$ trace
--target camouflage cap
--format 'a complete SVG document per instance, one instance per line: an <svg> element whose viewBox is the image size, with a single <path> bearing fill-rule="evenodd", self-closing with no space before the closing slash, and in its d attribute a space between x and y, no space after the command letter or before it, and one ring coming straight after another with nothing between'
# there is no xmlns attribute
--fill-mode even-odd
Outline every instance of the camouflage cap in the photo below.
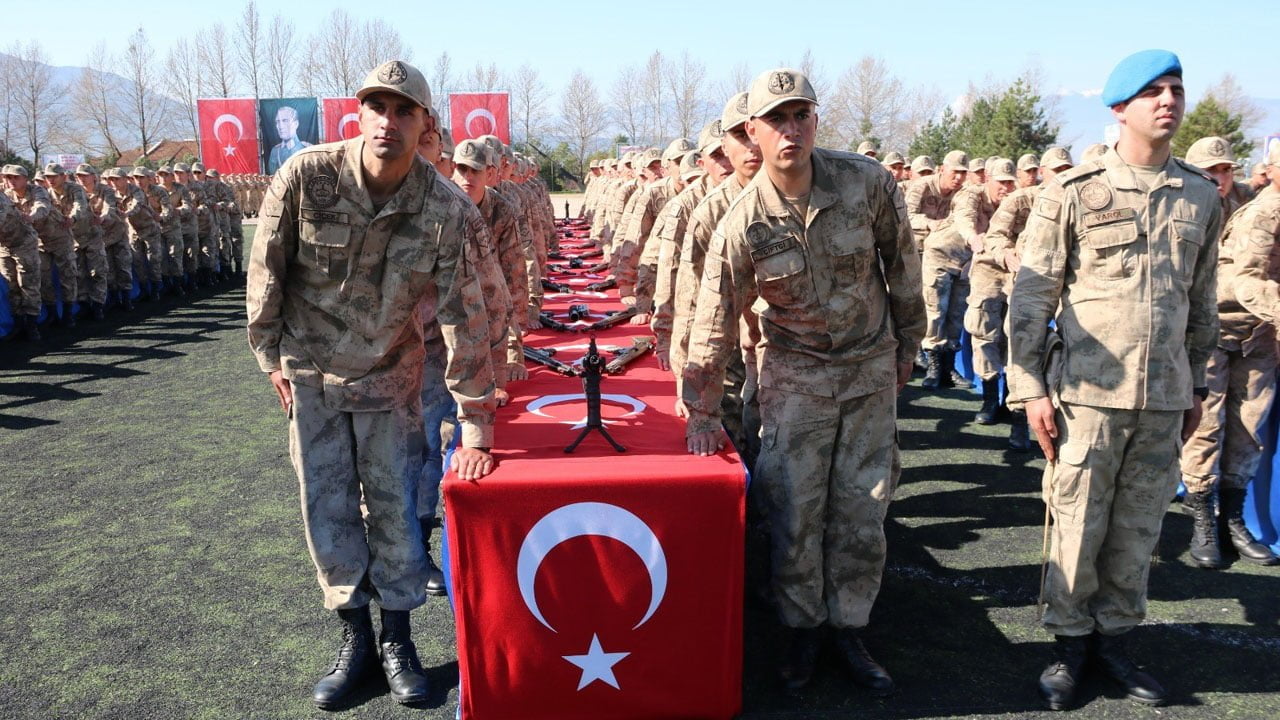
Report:
<svg viewBox="0 0 1280 720"><path fill-rule="evenodd" d="M616 169L619 164L619 160L616 158L608 158L601 161L604 166L611 169Z"/></svg>
<svg viewBox="0 0 1280 720"><path fill-rule="evenodd" d="M662 162L677 161L687 154L695 149L693 142L687 138L677 138L669 143L661 155Z"/></svg>
<svg viewBox="0 0 1280 720"><path fill-rule="evenodd" d="M923 173L933 173L936 169L936 165L932 158L926 155L922 155L914 158L911 164L911 170L914 176Z"/></svg>
<svg viewBox="0 0 1280 720"><path fill-rule="evenodd" d="M885 166L900 165L905 165L905 159L901 154L895 151L887 152L881 162L881 164Z"/></svg>
<svg viewBox="0 0 1280 720"><path fill-rule="evenodd" d="M381 64L367 75L356 94L357 100L362 101L369 94L381 91L391 92L403 96L431 112L431 93L425 78L417 68L400 60L391 60Z"/></svg>
<svg viewBox="0 0 1280 720"><path fill-rule="evenodd" d="M770 110L784 103L797 100L806 101L816 105L818 101L815 90L805 74L798 70L787 68L779 68L767 71L757 76L750 87L748 99L748 116L752 118L761 116Z"/></svg>
<svg viewBox="0 0 1280 720"><path fill-rule="evenodd" d="M163 175L166 174L173 174L173 169L171 165L165 164L157 169L157 174Z"/></svg>
<svg viewBox="0 0 1280 720"><path fill-rule="evenodd" d="M28 171L24 166L16 164L5 164L0 170L0 175L5 176L14 176L29 177Z"/></svg>
<svg viewBox="0 0 1280 720"><path fill-rule="evenodd" d="M723 136L721 119L715 119L704 125L699 134L698 143L698 151L701 156L708 156L721 147Z"/></svg>
<svg viewBox="0 0 1280 720"><path fill-rule="evenodd" d="M43 169L42 175L46 177L51 176L59 176L67 174L65 170L59 163L48 163Z"/></svg>
<svg viewBox="0 0 1280 720"><path fill-rule="evenodd" d="M210 168L206 173L208 177L215 178L219 177L220 175L219 171L215 168Z"/></svg>
<svg viewBox="0 0 1280 720"><path fill-rule="evenodd" d="M878 144L869 140L865 140L858 145L857 152L860 154L874 156L878 154L879 148Z"/></svg>
<svg viewBox="0 0 1280 720"><path fill-rule="evenodd" d="M745 123L750 117L748 113L749 93L741 92L731 97L724 107L719 121L721 132L727 132Z"/></svg>
<svg viewBox="0 0 1280 720"><path fill-rule="evenodd" d="M619 161L621 165L625 165L629 167L635 167L634 164L637 153L634 151L628 151L621 157Z"/></svg>
<svg viewBox="0 0 1280 720"><path fill-rule="evenodd" d="M947 153L944 157L942 165L943 169L950 169L963 171L967 171L970 165L970 158L964 151L958 150L954 150Z"/></svg>
<svg viewBox="0 0 1280 720"><path fill-rule="evenodd" d="M1041 157L1039 164L1043 167L1056 170L1065 167L1070 167L1074 165L1072 158L1068 150L1062 147L1055 146L1047 149Z"/></svg>
<svg viewBox="0 0 1280 720"><path fill-rule="evenodd" d="M969 160L968 167L968 172L985 172L986 162L987 159L982 157L974 157Z"/></svg>
<svg viewBox="0 0 1280 720"><path fill-rule="evenodd" d="M1022 171L1026 171L1038 168L1039 166L1036 156L1031 153L1021 155L1017 162L1017 170Z"/></svg>
<svg viewBox="0 0 1280 720"><path fill-rule="evenodd" d="M441 126L439 130L441 141L441 151L442 155L451 156L456 148L450 128Z"/></svg>
<svg viewBox="0 0 1280 720"><path fill-rule="evenodd" d="M152 177L153 173L147 168L143 166L136 166L130 171L129 175L133 177Z"/></svg>
<svg viewBox="0 0 1280 720"><path fill-rule="evenodd" d="M191 168L191 172L196 173L203 173L205 170L204 164L197 162L192 164Z"/></svg>
<svg viewBox="0 0 1280 720"><path fill-rule="evenodd" d="M688 182L701 175L706 174L699 163L701 155L696 151L692 151L685 154L680 163L679 171L680 177L683 181Z"/></svg>
<svg viewBox="0 0 1280 720"><path fill-rule="evenodd" d="M1239 167L1229 142L1224 138L1216 136L1209 136L1195 141L1187 150L1185 160L1190 164L1202 169L1208 169L1225 163L1233 168Z"/></svg>
<svg viewBox="0 0 1280 720"><path fill-rule="evenodd" d="M985 163L986 180L1005 181L1017 181L1015 165L1011 159L998 157L993 157Z"/></svg>
<svg viewBox="0 0 1280 720"><path fill-rule="evenodd" d="M91 165L86 163L82 163L76 166L75 171L75 175L89 175L98 176L99 174L97 170Z"/></svg>
<svg viewBox="0 0 1280 720"><path fill-rule="evenodd" d="M175 173L187 173L191 172L191 167L184 163L176 163L173 167Z"/></svg>
<svg viewBox="0 0 1280 720"><path fill-rule="evenodd" d="M1082 154L1082 163L1087 163L1100 157L1108 153L1110 150L1109 146L1104 143L1096 143L1086 148Z"/></svg>
<svg viewBox="0 0 1280 720"><path fill-rule="evenodd" d="M1251 173L1253 175L1258 175L1265 174L1266 170L1267 162L1260 162L1253 165Z"/></svg>
<svg viewBox="0 0 1280 720"><path fill-rule="evenodd" d="M502 144L502 151L503 157L509 161L515 162L515 155L512 147L508 145Z"/></svg>
<svg viewBox="0 0 1280 720"><path fill-rule="evenodd" d="M653 162L662 162L662 154L655 148L649 148L638 154L633 161L633 168L640 169L648 168Z"/></svg>
<svg viewBox="0 0 1280 720"><path fill-rule="evenodd" d="M480 137L476 139L484 144L489 152L488 158L490 165L497 167L500 166L503 154L502 149L503 144L497 136L489 134Z"/></svg>

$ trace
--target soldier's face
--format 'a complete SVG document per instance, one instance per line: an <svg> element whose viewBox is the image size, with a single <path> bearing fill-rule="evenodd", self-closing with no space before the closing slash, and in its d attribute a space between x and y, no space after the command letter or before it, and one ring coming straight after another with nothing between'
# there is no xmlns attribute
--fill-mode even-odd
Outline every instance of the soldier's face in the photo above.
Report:
<svg viewBox="0 0 1280 720"><path fill-rule="evenodd" d="M901 181L904 177L905 169L903 164L894 164L887 167L895 181Z"/></svg>
<svg viewBox="0 0 1280 720"><path fill-rule="evenodd" d="M178 171L175 174L177 182L185 184L188 182L188 172Z"/></svg>
<svg viewBox="0 0 1280 720"><path fill-rule="evenodd" d="M172 173L163 173L159 174L159 178L162 185L167 189L171 189L173 185L174 179Z"/></svg>
<svg viewBox="0 0 1280 720"><path fill-rule="evenodd" d="M1171 140L1181 123L1185 110L1185 92L1181 79L1173 76L1162 76L1147 86L1133 98L1112 108L1113 114L1121 126L1122 132L1127 131L1149 142L1166 142Z"/></svg>
<svg viewBox="0 0 1280 720"><path fill-rule="evenodd" d="M123 192L129 181L125 178L113 177L108 180L116 192Z"/></svg>
<svg viewBox="0 0 1280 720"><path fill-rule="evenodd" d="M981 185L985 184L985 170L979 170L977 171L971 171L968 175L968 183L976 185Z"/></svg>
<svg viewBox="0 0 1280 720"><path fill-rule="evenodd" d="M445 177L452 177L456 167L451 158L443 155L440 160L435 165L437 170Z"/></svg>
<svg viewBox="0 0 1280 720"><path fill-rule="evenodd" d="M1038 173L1036 168L1018 171L1018 187L1029 187L1038 184Z"/></svg>
<svg viewBox="0 0 1280 720"><path fill-rule="evenodd" d="M1216 182L1218 186L1218 193L1220 197L1225 197L1232 188L1234 181L1234 168L1229 164L1225 163L1221 163L1205 170Z"/></svg>
<svg viewBox="0 0 1280 720"><path fill-rule="evenodd" d="M816 139L817 116L812 103L802 100L795 100L777 106L761 117L753 118L746 123L748 135L759 148L763 161L782 171L807 167Z"/></svg>
<svg viewBox="0 0 1280 720"><path fill-rule="evenodd" d="M958 190L964 185L967 174L967 170L959 168L950 168L944 167L940 175L940 187L944 190L951 192Z"/></svg>
<svg viewBox="0 0 1280 720"><path fill-rule="evenodd" d="M485 193L485 177L486 171L474 169L466 165L457 164L451 179L478 205L481 201Z"/></svg>
<svg viewBox="0 0 1280 720"><path fill-rule="evenodd" d="M655 161L646 166L642 171L642 176L646 182L653 182L663 177L663 170L660 161Z"/></svg>
<svg viewBox="0 0 1280 720"><path fill-rule="evenodd" d="M746 129L746 125L740 125L725 133L722 139L723 150L735 172L744 180L752 178L759 170L763 162L763 157L761 149L751 138Z"/></svg>
<svg viewBox="0 0 1280 720"><path fill-rule="evenodd" d="M56 190L61 191L66 183L66 176L62 174L56 174L54 175L46 175L45 178L48 183Z"/></svg>
<svg viewBox="0 0 1280 720"><path fill-rule="evenodd" d="M90 174L77 174L76 177L77 182L84 188L89 191L93 191L96 187L97 182L97 178Z"/></svg>
<svg viewBox="0 0 1280 720"><path fill-rule="evenodd" d="M358 114L360 129L367 149L376 158L390 161L404 158L410 153L415 152L418 141L429 126L429 119L424 109L405 97L391 92L376 92L366 96L360 107Z"/></svg>
<svg viewBox="0 0 1280 720"><path fill-rule="evenodd" d="M986 183L986 189L990 199L993 203L998 205L1007 195L1015 189L1015 180L1000 181L992 179Z"/></svg>
<svg viewBox="0 0 1280 720"><path fill-rule="evenodd" d="M437 164L441 158L441 151L440 136L438 132L432 129L423 133L420 139L417 149L420 156L429 163L433 165Z"/></svg>
<svg viewBox="0 0 1280 720"><path fill-rule="evenodd" d="M724 151L722 146L700 159L699 163L712 179L713 184L718 185L734 173L734 166Z"/></svg>
<svg viewBox="0 0 1280 720"><path fill-rule="evenodd" d="M6 175L3 178L5 188L21 192L26 187L25 178L15 175ZM22 180L22 184L20 186L18 180Z"/></svg>
<svg viewBox="0 0 1280 720"><path fill-rule="evenodd" d="M1065 165L1058 168L1041 167L1040 170L1043 181L1046 183L1051 180L1060 172L1070 169L1073 166Z"/></svg>

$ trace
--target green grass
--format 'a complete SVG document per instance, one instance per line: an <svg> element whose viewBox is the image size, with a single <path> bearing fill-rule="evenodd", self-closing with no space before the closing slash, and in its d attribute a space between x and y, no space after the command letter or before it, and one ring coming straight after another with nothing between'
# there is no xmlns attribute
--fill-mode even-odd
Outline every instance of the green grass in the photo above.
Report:
<svg viewBox="0 0 1280 720"><path fill-rule="evenodd" d="M304 543L294 475L288 463L285 423L244 342L242 291L226 289L183 304L143 305L131 318L49 334L39 354L14 343L0 345L0 518L0 586L9 591L0 611L0 718L306 718L326 716L308 703L311 684L331 659L337 636L333 614L324 611ZM828 656L813 687L798 699L778 692L772 666L782 640L770 609L751 599L746 611L745 718L1042 716L1034 681L1047 660L1048 639L1037 626L1035 612L1043 505L1038 501L1040 462L1003 452L1006 426L980 427L970 423L977 396L956 390L929 396L912 387L903 396L901 431L904 473L888 523L890 562L867 642L903 688L898 696L880 703L853 689ZM1134 633L1135 649L1174 691L1174 705L1156 711L1136 706L1097 678L1087 681L1081 718L1280 717L1280 569L1238 565L1219 573L1196 570L1186 560L1190 521L1175 509L1169 515L1151 580L1150 621ZM453 718L458 698L453 623L446 602L435 600L414 613L415 636L437 691L428 708L401 708L375 682L340 716L358 718Z"/></svg>

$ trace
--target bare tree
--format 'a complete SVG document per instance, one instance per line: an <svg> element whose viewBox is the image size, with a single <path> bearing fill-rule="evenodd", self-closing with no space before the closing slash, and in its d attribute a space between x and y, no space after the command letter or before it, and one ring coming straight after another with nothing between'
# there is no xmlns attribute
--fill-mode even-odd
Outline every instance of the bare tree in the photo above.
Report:
<svg viewBox="0 0 1280 720"><path fill-rule="evenodd" d="M704 118L708 113L708 105L705 95L706 70L704 64L694 60L686 50L682 55L679 63L673 62L667 66L667 82L673 104L671 115L675 123L676 136L688 138L696 134ZM663 136L654 140L664 140Z"/></svg>
<svg viewBox="0 0 1280 720"><path fill-rule="evenodd" d="M507 84L511 93L511 105L519 140L527 145L535 144L546 128L548 117L545 107L549 98L549 93L538 72L532 65L524 63L508 79Z"/></svg>
<svg viewBox="0 0 1280 720"><path fill-rule="evenodd" d="M361 29L347 12L335 8L327 18L313 42L317 49L315 60L319 66L309 70L320 72L324 89L336 95L349 96L353 95L367 71L363 66L363 58L359 48L361 41Z"/></svg>
<svg viewBox="0 0 1280 720"><path fill-rule="evenodd" d="M278 97L285 97L289 88L289 80L297 63L295 43L295 30L293 22L277 13L272 18L267 35L266 53L265 57L267 88Z"/></svg>
<svg viewBox="0 0 1280 720"><path fill-rule="evenodd" d="M263 37L261 17L255 0L248 0L241 15L238 43L235 47L235 53L240 74L245 78L254 98L261 96L265 48L265 42Z"/></svg>
<svg viewBox="0 0 1280 720"><path fill-rule="evenodd" d="M468 77L470 85L469 89L478 92L493 92L501 87L501 76L495 64L491 63L487 68L478 61Z"/></svg>
<svg viewBox="0 0 1280 720"><path fill-rule="evenodd" d="M32 40L18 50L13 62L14 84L12 100L23 137L31 151L33 162L39 164L41 160L41 150L54 138L59 137L65 128L67 88L54 80L52 69L47 63L47 57L39 43Z"/></svg>
<svg viewBox="0 0 1280 720"><path fill-rule="evenodd" d="M19 126L16 99L16 92L18 87L17 58L20 52L20 47L15 40L0 56L0 100L3 104L0 108L0 140L3 144L2 153L12 152L17 139L17 133Z"/></svg>
<svg viewBox="0 0 1280 720"><path fill-rule="evenodd" d="M610 91L610 99L615 121L630 142L636 143L645 131L647 104L645 99L643 78L639 70L632 66L627 66L622 68Z"/></svg>
<svg viewBox="0 0 1280 720"><path fill-rule="evenodd" d="M843 145L855 145L863 140L876 139L886 143L898 135L904 91L903 85L890 71L887 64L881 57L863 56L840 76L828 106L837 110L838 118L828 118L830 126L839 133Z"/></svg>
<svg viewBox="0 0 1280 720"><path fill-rule="evenodd" d="M648 140L653 142L666 135L665 90L666 61L660 51L654 51L647 60L643 77L644 96L646 103L646 110L648 118ZM638 137L632 140L639 142Z"/></svg>
<svg viewBox="0 0 1280 720"><path fill-rule="evenodd" d="M753 79L752 71L746 62L739 62L731 70L726 80L719 82L712 91L712 99L715 103L714 111L720 111L730 98L738 93L748 90Z"/></svg>
<svg viewBox="0 0 1280 720"><path fill-rule="evenodd" d="M203 68L196 50L183 38L179 38L170 48L165 59L164 88L167 95L178 102L192 138L198 137L199 133L197 103L202 85Z"/></svg>
<svg viewBox="0 0 1280 720"><path fill-rule="evenodd" d="M232 95L236 81L234 60L229 37L225 26L221 23L214 23L211 27L201 33L203 41L196 44L199 50L199 61L206 71L201 74L202 84L200 90L202 95L211 95L224 98Z"/></svg>
<svg viewBox="0 0 1280 720"><path fill-rule="evenodd" d="M1247 132L1261 124L1265 117L1265 113L1257 104L1252 101L1239 84L1234 74L1227 72L1217 82L1205 90L1205 95L1213 97L1228 113L1241 115L1242 121L1242 129Z"/></svg>
<svg viewBox="0 0 1280 720"><path fill-rule="evenodd" d="M609 123L607 111L592 80L579 69L574 72L562 97L561 104L562 132L567 137L570 149L577 161L577 171L580 177L585 171L586 156L591 153L599 137L607 128Z"/></svg>
<svg viewBox="0 0 1280 720"><path fill-rule="evenodd" d="M125 126L120 114L119 99L123 93L119 77L107 71L114 63L107 51L105 41L100 41L90 51L85 64L71 91L72 102L79 111L76 115L82 126L75 134L85 152L91 154L118 157L122 150L119 136Z"/></svg>
<svg viewBox="0 0 1280 720"><path fill-rule="evenodd" d="M374 68L389 60L396 59L412 61L411 49L405 44L399 32L384 20L377 18L365 22L362 28L362 39L359 45L360 51L357 56L358 64L362 69L362 77Z"/></svg>
<svg viewBox="0 0 1280 720"><path fill-rule="evenodd" d="M452 90L455 80L452 73L452 60L447 51L442 51L435 61L430 81L430 85L432 92L433 105L440 117L447 117L448 111L448 105L447 101L448 93Z"/></svg>
<svg viewBox="0 0 1280 720"><path fill-rule="evenodd" d="M304 96L318 96L327 94L322 77L322 49L312 38L312 42L304 43L305 49L300 63L299 74L300 81L298 86Z"/></svg>
<svg viewBox="0 0 1280 720"><path fill-rule="evenodd" d="M167 110L169 106L158 92L155 71L154 51L151 47L143 29L139 28L130 38L124 56L124 68L127 73L124 93L127 105L125 112L125 125L134 132L140 143L143 157L147 157L153 144L162 137L170 125Z"/></svg>

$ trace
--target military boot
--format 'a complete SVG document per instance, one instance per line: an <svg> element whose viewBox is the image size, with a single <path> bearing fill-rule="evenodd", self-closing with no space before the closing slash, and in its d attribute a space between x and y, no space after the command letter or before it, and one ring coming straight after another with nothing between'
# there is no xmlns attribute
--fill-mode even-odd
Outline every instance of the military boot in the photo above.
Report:
<svg viewBox="0 0 1280 720"><path fill-rule="evenodd" d="M1152 676L1144 671L1129 658L1122 635L1110 636L1095 632L1093 637L1094 641L1094 656L1105 673L1125 690L1128 697L1142 704L1155 706L1163 704L1166 698L1166 691Z"/></svg>
<svg viewBox="0 0 1280 720"><path fill-rule="evenodd" d="M47 321L50 326L56 326L61 324L62 322L58 312L59 307L57 303L47 303L43 305L45 313L47 317Z"/></svg>
<svg viewBox="0 0 1280 720"><path fill-rule="evenodd" d="M836 634L836 645L855 683L867 688L875 697L886 697L896 692L895 683L885 669L870 656L862 641L857 629L839 629Z"/></svg>
<svg viewBox="0 0 1280 720"><path fill-rule="evenodd" d="M410 637L410 613L406 611L393 611L381 608L382 629L379 640L382 656L382 665L392 697L399 703L408 704L423 702L429 698L428 681Z"/></svg>
<svg viewBox="0 0 1280 720"><path fill-rule="evenodd" d="M21 319L23 335L27 341L34 342L40 342L42 339L37 323L38 316L34 315L22 315Z"/></svg>
<svg viewBox="0 0 1280 720"><path fill-rule="evenodd" d="M1246 490L1242 488L1233 488L1219 487L1220 517L1227 530L1231 543L1241 558L1250 562L1263 565L1273 565L1280 563L1280 559L1265 545L1257 541L1244 523L1243 512Z"/></svg>
<svg viewBox="0 0 1280 720"><path fill-rule="evenodd" d="M914 368L926 373L928 369L929 363L927 351L922 348L918 351L914 361Z"/></svg>
<svg viewBox="0 0 1280 720"><path fill-rule="evenodd" d="M925 376L922 382L922 388L929 390L935 390L940 387L941 377L941 362L940 355L942 351L936 350L924 350L927 360L927 367Z"/></svg>
<svg viewBox="0 0 1280 720"><path fill-rule="evenodd" d="M1074 703L1076 693L1087 657L1088 644L1087 637L1055 636L1054 653L1054 661L1042 673L1039 680L1039 692L1051 710L1068 710Z"/></svg>
<svg viewBox="0 0 1280 720"><path fill-rule="evenodd" d="M421 529L428 568L427 581L425 587L426 594L437 597L447 595L447 590L442 570L436 565L431 555L431 540L434 524L432 519L420 518L419 522Z"/></svg>
<svg viewBox="0 0 1280 720"><path fill-rule="evenodd" d="M73 302L68 301L63 304L64 309L63 320L63 324L67 327L76 327L77 323L76 319L75 306Z"/></svg>
<svg viewBox="0 0 1280 720"><path fill-rule="evenodd" d="M91 317L96 321L101 321L105 320L105 307L103 303L99 302L91 302Z"/></svg>
<svg viewBox="0 0 1280 720"><path fill-rule="evenodd" d="M185 297L186 293L183 287L183 284L181 276L174 276L169 279L170 285L170 290L172 295L179 298Z"/></svg>
<svg viewBox="0 0 1280 720"><path fill-rule="evenodd" d="M1010 449L1021 452L1026 452L1030 450L1031 445L1031 441L1027 417L1024 411L1011 412L1011 426L1009 440L1009 445Z"/></svg>
<svg viewBox="0 0 1280 720"><path fill-rule="evenodd" d="M1195 493L1187 492L1183 499L1183 506L1193 517L1193 532L1190 544L1190 555L1195 564L1201 568L1216 569L1223 567L1223 560L1219 547L1216 522L1213 509L1213 490Z"/></svg>
<svg viewBox="0 0 1280 720"><path fill-rule="evenodd" d="M808 685L812 678L816 665L822 637L822 628L791 628L790 644L779 670L785 688L789 691L797 691Z"/></svg>
<svg viewBox="0 0 1280 720"><path fill-rule="evenodd" d="M237 259L234 263L235 273L234 271L235 277L238 283L243 284L246 282L246 274L243 268L242 260Z"/></svg>
<svg viewBox="0 0 1280 720"><path fill-rule="evenodd" d="M999 382L998 377L990 380L983 380L982 385L983 404L974 417L975 422L982 425L991 425L997 422L996 416L1000 405L999 388Z"/></svg>
<svg viewBox="0 0 1280 720"><path fill-rule="evenodd" d="M119 292L119 296L121 308L126 312L134 310L134 306L131 297L131 287L130 289L126 289Z"/></svg>
<svg viewBox="0 0 1280 720"><path fill-rule="evenodd" d="M970 389L974 386L969 379L955 371L955 362L956 352L953 350L944 350L941 358L942 362L941 387L947 388Z"/></svg>
<svg viewBox="0 0 1280 720"><path fill-rule="evenodd" d="M372 666L375 652L371 620L368 605L360 608L337 610L342 626L343 643L339 649L334 664L315 686L313 692L313 702L322 709L333 709L358 686L361 680Z"/></svg>

